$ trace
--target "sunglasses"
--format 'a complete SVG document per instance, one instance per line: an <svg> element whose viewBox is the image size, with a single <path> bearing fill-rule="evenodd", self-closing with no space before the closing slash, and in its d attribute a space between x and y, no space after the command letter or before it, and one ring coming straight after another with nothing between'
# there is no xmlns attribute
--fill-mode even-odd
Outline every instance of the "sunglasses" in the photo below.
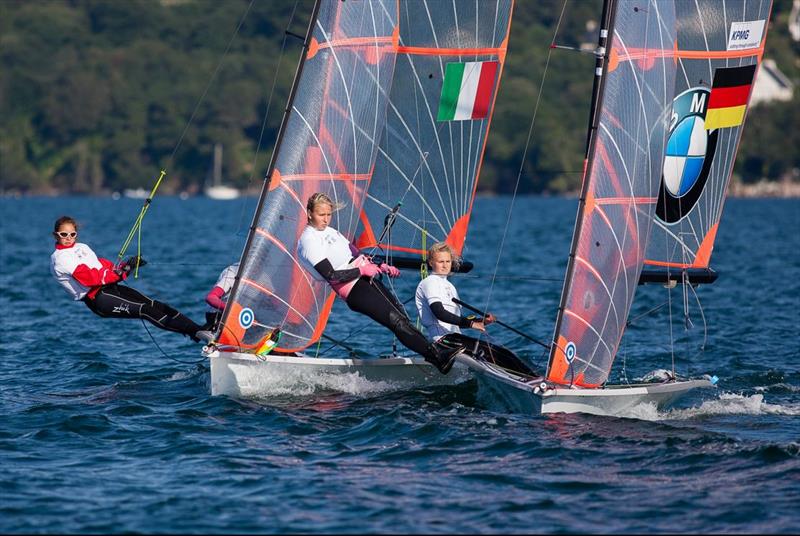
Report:
<svg viewBox="0 0 800 536"><path fill-rule="evenodd" d="M73 238L77 236L77 232L57 232L55 233L58 237L63 238Z"/></svg>

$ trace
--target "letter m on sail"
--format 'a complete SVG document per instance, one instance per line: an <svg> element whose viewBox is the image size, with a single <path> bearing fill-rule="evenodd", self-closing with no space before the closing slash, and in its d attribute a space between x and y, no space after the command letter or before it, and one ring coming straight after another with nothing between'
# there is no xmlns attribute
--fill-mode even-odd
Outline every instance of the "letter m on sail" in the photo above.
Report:
<svg viewBox="0 0 800 536"><path fill-rule="evenodd" d="M701 114L705 110L706 102L705 103L707 94L704 92L696 92L692 95L692 99L690 107L690 113L694 113Z"/></svg>

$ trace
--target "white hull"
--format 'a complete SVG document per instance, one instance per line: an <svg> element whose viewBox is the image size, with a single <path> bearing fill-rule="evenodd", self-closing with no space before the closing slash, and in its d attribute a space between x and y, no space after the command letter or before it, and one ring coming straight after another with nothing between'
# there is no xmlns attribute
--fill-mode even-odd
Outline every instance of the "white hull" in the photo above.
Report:
<svg viewBox="0 0 800 536"><path fill-rule="evenodd" d="M462 382L470 376L467 367L457 365L446 375L441 374L421 357L386 357L367 359L337 358L322 358L305 355L293 356L270 355L259 357L249 354L214 350L206 354L210 358L211 374L211 394L245 398L265 396L279 392L285 392L285 388L295 383L333 386L349 382L383 382L391 388L408 388L437 385L450 385Z"/></svg>
<svg viewBox="0 0 800 536"><path fill-rule="evenodd" d="M209 186L204 190L204 194L211 199L220 200L231 200L236 199L241 195L238 189L229 186L221 185Z"/></svg>
<svg viewBox="0 0 800 536"><path fill-rule="evenodd" d="M151 191L141 188L135 189L123 189L123 195L128 198L137 199L146 199Z"/></svg>
<svg viewBox="0 0 800 536"><path fill-rule="evenodd" d="M517 375L462 354L457 359L473 371L478 380L480 390L484 390L493 397L500 400L503 405L513 411L531 414L560 413L584 413L606 416L624 416L637 406L644 404L655 405L657 409L665 408L691 389L714 387L709 380L696 380L678 381L656 384L638 384L611 386L599 389L561 388L546 387L542 390L543 378L534 379Z"/></svg>

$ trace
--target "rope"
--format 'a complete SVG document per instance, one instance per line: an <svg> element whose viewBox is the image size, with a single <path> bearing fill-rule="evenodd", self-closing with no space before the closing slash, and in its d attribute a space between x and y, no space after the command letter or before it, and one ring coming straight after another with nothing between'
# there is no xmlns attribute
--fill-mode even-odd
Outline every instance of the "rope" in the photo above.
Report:
<svg viewBox="0 0 800 536"><path fill-rule="evenodd" d="M514 188L507 219L498 252L494 273L495 275L498 269L509 227L513 211L513 209L531 140L536 119L540 103L542 92L552 54L553 48L548 48L546 60L528 132L526 142ZM551 45L555 43L565 10L567 0L564 0L559 18L556 25ZM488 310L490 304L496 277L493 276L487 296L484 309Z"/></svg>
<svg viewBox="0 0 800 536"><path fill-rule="evenodd" d="M632 326L634 322L643 317L653 313L657 311L667 305L668 305L668 302L665 302L633 318L630 318L626 323L626 327Z"/></svg>
<svg viewBox="0 0 800 536"><path fill-rule="evenodd" d="M167 169L171 165L177 152L197 113L220 70L231 47L243 24L255 0L251 0L241 18L235 30L228 43L224 52L195 107L168 159ZM166 171L162 169L160 175L146 200L123 245L118 255L118 262L120 262L134 235L137 235L137 256L141 255L141 224L155 194L163 179L166 175ZM157 343L143 321L146 330L152 341L164 356L177 362L187 364L196 364L200 362L187 362L173 358L165 353ZM138 261L134 271L134 278L138 278Z"/></svg>
<svg viewBox="0 0 800 536"><path fill-rule="evenodd" d="M117 264L120 264L124 255L132 240L134 235L137 235L137 257L141 255L141 228L142 222L156 193L157 190L166 174L166 170L161 170L160 175L143 205L126 239L117 256ZM134 278L138 277L139 260L137 260L134 272Z"/></svg>
<svg viewBox="0 0 800 536"><path fill-rule="evenodd" d="M448 277L471 279L488 279L493 277L498 280L521 281L555 282L559 283L563 282L563 278L549 278L529 276L496 275L492 274L463 273L451 272ZM148 266L173 266L178 267L193 266L202 266L224 268L229 264L219 263L187 262L152 262L148 261ZM428 275L422 275L424 271L420 270L420 275L423 279ZM424 272L427 274L427 268Z"/></svg>
<svg viewBox="0 0 800 536"><path fill-rule="evenodd" d="M192 365L198 365L204 362L205 358L195 361L191 361L181 360L166 354L157 342L150 331L144 319L140 319L144 327L150 338L153 343L162 354L165 357L169 359L178 363Z"/></svg>

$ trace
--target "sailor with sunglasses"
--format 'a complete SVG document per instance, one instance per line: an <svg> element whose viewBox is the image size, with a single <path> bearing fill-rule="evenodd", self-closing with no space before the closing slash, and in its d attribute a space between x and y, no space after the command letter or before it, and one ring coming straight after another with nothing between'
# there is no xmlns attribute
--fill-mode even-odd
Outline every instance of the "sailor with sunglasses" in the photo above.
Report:
<svg viewBox="0 0 800 536"><path fill-rule="evenodd" d="M212 334L167 304L154 300L127 286L120 284L135 266L143 266L147 263L140 257L134 256L117 266L107 259L98 258L88 245L77 242L77 223L72 217L62 216L54 224L55 250L51 256L51 271L56 279L76 301L82 301L97 315L106 318L142 318L162 329L183 334L197 342L212 339Z"/></svg>

